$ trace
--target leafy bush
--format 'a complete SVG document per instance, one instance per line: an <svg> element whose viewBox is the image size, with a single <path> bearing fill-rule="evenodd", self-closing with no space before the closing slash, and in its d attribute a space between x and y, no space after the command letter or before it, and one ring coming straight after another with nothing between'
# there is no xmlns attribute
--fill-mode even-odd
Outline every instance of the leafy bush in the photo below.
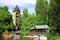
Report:
<svg viewBox="0 0 60 40"><path fill-rule="evenodd" d="M8 34L9 33L8 30L5 30L4 34Z"/></svg>

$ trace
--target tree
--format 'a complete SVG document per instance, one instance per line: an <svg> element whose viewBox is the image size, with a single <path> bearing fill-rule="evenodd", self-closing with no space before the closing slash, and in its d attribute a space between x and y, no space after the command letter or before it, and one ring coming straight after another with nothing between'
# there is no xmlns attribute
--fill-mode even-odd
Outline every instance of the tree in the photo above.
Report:
<svg viewBox="0 0 60 40"><path fill-rule="evenodd" d="M7 6L3 6L5 7L0 7L0 29L4 29L13 28L12 21L12 15L9 13L8 8Z"/></svg>
<svg viewBox="0 0 60 40"><path fill-rule="evenodd" d="M54 9L55 11L53 12L57 12L55 14L55 19L56 31L57 32L60 34L60 0L53 0L55 1L55 5L56 5ZM57 20L56 21L56 19L57 19Z"/></svg>
<svg viewBox="0 0 60 40"><path fill-rule="evenodd" d="M23 11L23 17L28 17L28 10L25 8Z"/></svg>
<svg viewBox="0 0 60 40"><path fill-rule="evenodd" d="M22 27L21 34L27 35L25 34L30 34L30 28L34 27L36 23L36 19L35 21L36 17L33 15L29 14L27 9L24 9L23 12L22 23Z"/></svg>
<svg viewBox="0 0 60 40"><path fill-rule="evenodd" d="M37 0L36 6L36 10L37 20L37 25L39 25L48 24L48 16L49 8L47 0Z"/></svg>
<svg viewBox="0 0 60 40"><path fill-rule="evenodd" d="M53 35L57 35L56 34L56 33L60 33L59 29L60 29L59 25L60 26L59 22L60 23L59 19L60 21L60 12L59 11L60 7L59 9L60 1L58 0L59 1L55 0L50 0L50 4L49 15L48 14L49 18L48 16L49 21L48 22L50 23L48 23L50 27L50 30L52 34ZM54 33L55 33L55 34L54 34Z"/></svg>

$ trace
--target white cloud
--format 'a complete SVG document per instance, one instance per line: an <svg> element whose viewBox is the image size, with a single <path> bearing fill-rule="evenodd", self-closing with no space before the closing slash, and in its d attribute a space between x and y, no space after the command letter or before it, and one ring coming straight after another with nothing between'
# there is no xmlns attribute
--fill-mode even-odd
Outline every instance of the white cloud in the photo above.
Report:
<svg viewBox="0 0 60 40"><path fill-rule="evenodd" d="M3 4L0 6L4 5L5 7L5 5L10 6L20 5L21 6L22 5L20 0L2 0L4 1L0 0L0 4Z"/></svg>
<svg viewBox="0 0 60 40"><path fill-rule="evenodd" d="M29 10L29 12L34 12L34 8L36 3L36 0L0 0L0 6L8 6L9 7L9 11L12 13L12 11L15 6L18 5L19 8L22 10L23 8L27 8ZM30 9L32 9L30 10ZM33 10L31 11L31 10Z"/></svg>
<svg viewBox="0 0 60 40"><path fill-rule="evenodd" d="M35 4L36 2L36 0L23 0L22 3L29 4Z"/></svg>
<svg viewBox="0 0 60 40"><path fill-rule="evenodd" d="M17 5L20 7L20 6L23 7L27 6L30 7L26 4L35 5L36 1L37 0L2 0L4 1L0 0L0 4L2 4L0 6L5 6L6 4L9 8L12 7L12 8Z"/></svg>

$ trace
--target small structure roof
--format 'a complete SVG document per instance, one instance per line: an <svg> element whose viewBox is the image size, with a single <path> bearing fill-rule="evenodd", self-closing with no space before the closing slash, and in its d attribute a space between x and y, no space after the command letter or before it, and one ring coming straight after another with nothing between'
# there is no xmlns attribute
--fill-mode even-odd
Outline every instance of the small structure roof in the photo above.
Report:
<svg viewBox="0 0 60 40"><path fill-rule="evenodd" d="M17 5L16 6L13 10L13 12L17 11L21 12L20 11Z"/></svg>
<svg viewBox="0 0 60 40"><path fill-rule="evenodd" d="M49 29L49 26L47 25L35 25L37 26L30 28L33 29Z"/></svg>

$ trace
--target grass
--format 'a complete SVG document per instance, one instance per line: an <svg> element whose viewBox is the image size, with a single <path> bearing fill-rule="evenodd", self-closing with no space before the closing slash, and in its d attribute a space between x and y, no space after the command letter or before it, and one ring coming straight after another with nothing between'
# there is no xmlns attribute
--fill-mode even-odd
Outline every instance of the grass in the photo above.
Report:
<svg viewBox="0 0 60 40"><path fill-rule="evenodd" d="M33 38L21 37L20 40L33 40Z"/></svg>

